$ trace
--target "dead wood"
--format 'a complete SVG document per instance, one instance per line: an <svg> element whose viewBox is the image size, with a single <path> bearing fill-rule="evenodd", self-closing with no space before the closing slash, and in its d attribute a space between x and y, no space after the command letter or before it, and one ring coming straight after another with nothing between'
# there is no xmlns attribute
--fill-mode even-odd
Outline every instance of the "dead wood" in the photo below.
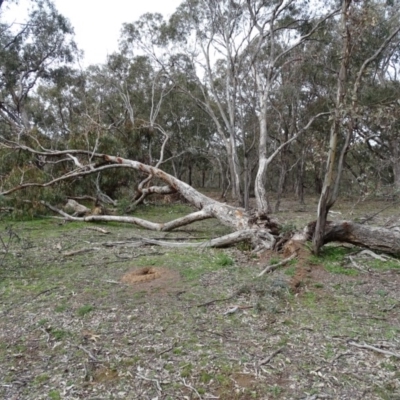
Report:
<svg viewBox="0 0 400 400"><path fill-rule="evenodd" d="M270 362L273 358L284 350L285 346L283 346L275 351L269 356L259 362L259 366L264 365Z"/></svg>
<svg viewBox="0 0 400 400"><path fill-rule="evenodd" d="M353 341L348 341L348 344L354 346L358 348L370 350L393 357L400 358L400 354L389 351L384 350L380 348L363 343L364 344L359 344Z"/></svg>
<svg viewBox="0 0 400 400"><path fill-rule="evenodd" d="M61 253L63 257L67 257L76 255L84 253L94 251L99 249L93 248L85 248L77 250L74 251Z"/></svg>
<svg viewBox="0 0 400 400"><path fill-rule="evenodd" d="M110 232L104 229L96 227L89 227L86 229L95 231L105 234L109 234Z"/></svg>
<svg viewBox="0 0 400 400"><path fill-rule="evenodd" d="M323 239L323 244L336 241L337 242L343 242L385 253L396 255L400 255L400 232L380 227L363 225L350 221L327 221L325 228ZM315 230L315 221L308 224L306 231L306 239L311 240Z"/></svg>
<svg viewBox="0 0 400 400"><path fill-rule="evenodd" d="M295 258L297 254L295 253L294 252L291 256L285 259L280 262L275 264L269 265L260 273L256 276L259 277L260 277L267 273L274 271L276 269L281 266L286 264L290 261Z"/></svg>
<svg viewBox="0 0 400 400"><path fill-rule="evenodd" d="M26 151L37 156L44 156L50 163L59 158L69 157L75 169L46 183L22 182L17 186L3 191L0 195L8 195L22 189L27 189L31 187L48 187L67 180L80 178L114 168L123 168L132 169L148 175L152 178L163 182L164 186L153 186L141 189L150 192L167 193L176 192L198 210L185 216L166 223L158 223L129 216L99 215L90 215L92 211L76 202L72 204L73 216L43 201L41 203L60 215L66 220L87 222L104 221L110 221L134 224L150 230L159 231L169 231L208 218L216 218L223 224L231 228L235 233L200 244L207 247L219 247L232 245L240 241L250 241L255 252L265 249L272 249L277 242L282 246L280 232L281 228L278 223L265 214L248 212L242 208L219 202L206 196L184 182L156 167L144 164L136 161L108 155L79 150L47 151L38 151L23 145L6 141L2 146L19 151ZM323 239L323 244L334 241L349 243L376 251L400 256L400 232L383 228L367 226L350 221L328 221L324 230ZM306 228L304 233L293 236L289 241L311 240L314 235L316 223L312 222ZM81 164L87 155L90 161L85 165ZM153 244L167 245L158 241ZM154 239L149 239L149 243Z"/></svg>
<svg viewBox="0 0 400 400"><path fill-rule="evenodd" d="M70 198L64 207L64 210L68 213L73 213L73 216L78 217L88 214L91 210L87 207Z"/></svg>

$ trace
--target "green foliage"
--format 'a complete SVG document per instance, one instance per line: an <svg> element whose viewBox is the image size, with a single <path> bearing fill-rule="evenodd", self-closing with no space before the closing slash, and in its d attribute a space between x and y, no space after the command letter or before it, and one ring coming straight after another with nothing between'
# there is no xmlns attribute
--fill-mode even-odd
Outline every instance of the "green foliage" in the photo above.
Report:
<svg viewBox="0 0 400 400"><path fill-rule="evenodd" d="M48 395L51 400L61 400L62 398L60 392L56 390L53 390L49 391Z"/></svg>
<svg viewBox="0 0 400 400"><path fill-rule="evenodd" d="M285 222L287 223L282 224L281 228L281 232L282 234L294 232L298 229L297 228L295 224L290 222Z"/></svg>
<svg viewBox="0 0 400 400"><path fill-rule="evenodd" d="M228 266L230 266L234 264L234 260L224 253L219 253L217 256L215 261L216 265L223 267Z"/></svg>
<svg viewBox="0 0 400 400"><path fill-rule="evenodd" d="M77 309L77 315L81 317L82 317L91 312L95 309L94 308L92 305L84 305Z"/></svg>
<svg viewBox="0 0 400 400"><path fill-rule="evenodd" d="M50 331L52 336L55 340L60 341L62 340L70 334L66 331L61 329L51 329L51 331Z"/></svg>
<svg viewBox="0 0 400 400"><path fill-rule="evenodd" d="M310 262L313 264L323 264L326 270L331 273L338 274L342 274L352 276L358 275L358 271L355 269L348 266L348 261L344 258L350 254L353 250L349 248L338 246L324 246L321 250L320 255L316 256L312 255L310 258Z"/></svg>
<svg viewBox="0 0 400 400"><path fill-rule="evenodd" d="M284 274L293 277L296 273L296 268L293 266L289 266L291 267L286 268Z"/></svg>

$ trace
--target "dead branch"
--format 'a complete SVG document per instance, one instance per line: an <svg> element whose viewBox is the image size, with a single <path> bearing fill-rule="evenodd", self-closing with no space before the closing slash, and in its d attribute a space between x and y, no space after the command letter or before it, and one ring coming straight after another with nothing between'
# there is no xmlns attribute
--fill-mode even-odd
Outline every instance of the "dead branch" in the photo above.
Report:
<svg viewBox="0 0 400 400"><path fill-rule="evenodd" d="M183 382L184 386L192 390L197 396L200 400L202 400L202 398L197 390L192 386L186 383L185 379L183 378L181 378L182 382Z"/></svg>
<svg viewBox="0 0 400 400"><path fill-rule="evenodd" d="M260 277L267 273L271 272L275 270L279 267L286 264L297 256L297 255L298 254L294 253L289 257L276 264L268 265L262 272L257 275L257 277Z"/></svg>
<svg viewBox="0 0 400 400"><path fill-rule="evenodd" d="M140 378L148 381L153 382L156 384L157 388L161 393L162 389L158 380L153 378L148 378L138 373L135 374Z"/></svg>
<svg viewBox="0 0 400 400"><path fill-rule="evenodd" d="M64 257L68 257L84 253L94 251L99 249L97 248L82 248L84 249L74 250L76 251L66 252L62 253L63 258Z"/></svg>
<svg viewBox="0 0 400 400"><path fill-rule="evenodd" d="M137 225L150 230L159 231L169 231L182 226L188 225L196 221L212 218L209 211L205 210L198 211L166 223L156 223L135 217L127 216L94 215L83 217L72 216L52 205L44 201L39 202L51 210L63 216L67 220L85 222L117 222L133 224Z"/></svg>
<svg viewBox="0 0 400 400"><path fill-rule="evenodd" d="M282 346L282 347L273 352L272 354L259 362L258 366L264 365L270 362L273 358L284 350L285 346Z"/></svg>
<svg viewBox="0 0 400 400"><path fill-rule="evenodd" d="M95 231L105 234L109 234L110 232L104 229L96 227L87 227L86 229Z"/></svg>
<svg viewBox="0 0 400 400"><path fill-rule="evenodd" d="M377 260L385 262L387 261L389 257L385 256L381 256L375 253L370 250L364 250L358 253L359 256L364 255L369 256Z"/></svg>
<svg viewBox="0 0 400 400"><path fill-rule="evenodd" d="M358 246L394 255L400 255L400 233L389 229L373 226L368 226L345 220L346 221L327 221L325 228L323 239L323 244L335 241L349 243ZM305 232L305 238L310 241L315 231L315 222L312 222L307 225Z"/></svg>
<svg viewBox="0 0 400 400"><path fill-rule="evenodd" d="M237 296L237 295L236 291L233 295L226 298L220 299L215 299L198 305L195 307L203 307L208 306L217 302L221 302L228 301Z"/></svg>
<svg viewBox="0 0 400 400"><path fill-rule="evenodd" d="M352 256L348 256L349 259L354 267L355 268L358 270L362 272L366 272L365 268L361 266L357 263L355 261Z"/></svg>
<svg viewBox="0 0 400 400"><path fill-rule="evenodd" d="M83 351L88 355L90 359L96 362L98 361L96 357L88 350L81 345L78 345L77 348Z"/></svg>
<svg viewBox="0 0 400 400"><path fill-rule="evenodd" d="M351 341L348 341L348 344L354 346L358 348L371 350L379 353L391 356L398 358L400 358L400 354L391 352L389 351L383 350L377 347L366 344L359 344L355 342Z"/></svg>

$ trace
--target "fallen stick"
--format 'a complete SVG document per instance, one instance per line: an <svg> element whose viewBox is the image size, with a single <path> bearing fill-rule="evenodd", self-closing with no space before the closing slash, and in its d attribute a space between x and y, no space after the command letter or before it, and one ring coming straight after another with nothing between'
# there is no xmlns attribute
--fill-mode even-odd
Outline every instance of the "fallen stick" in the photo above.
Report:
<svg viewBox="0 0 400 400"><path fill-rule="evenodd" d="M73 256L79 254L96 250L99 250L95 248L84 248L82 249L69 252L66 252L62 253L62 256L65 257Z"/></svg>
<svg viewBox="0 0 400 400"><path fill-rule="evenodd" d="M383 350L374 346L369 345L364 343L365 344L359 344L355 342L351 341L348 341L348 344L362 349L366 349L375 351L380 353L398 358L400 358L400 354L394 353L389 351Z"/></svg>
<svg viewBox="0 0 400 400"><path fill-rule="evenodd" d="M257 275L257 277L261 277L262 276L266 273L272 272L273 271L279 267L286 264L290 261L296 257L296 253L294 253L289 257L276 264L268 265L262 272Z"/></svg>
<svg viewBox="0 0 400 400"><path fill-rule="evenodd" d="M259 362L259 366L266 364L272 360L275 356L281 352L282 352L285 347L284 346L278 349L269 356L268 357L264 359Z"/></svg>
<svg viewBox="0 0 400 400"><path fill-rule="evenodd" d="M381 256L377 254L370 250L363 250L357 254L360 256L363 255L369 256L375 259L385 262L390 258L386 256Z"/></svg>
<svg viewBox="0 0 400 400"><path fill-rule="evenodd" d="M92 230L105 234L109 234L110 232L104 229L97 227L87 227L86 229Z"/></svg>
<svg viewBox="0 0 400 400"><path fill-rule="evenodd" d="M136 373L136 377L137 375L138 377L147 381L154 382L156 385L159 392L162 392L162 389L158 380L153 378L149 378L138 373Z"/></svg>

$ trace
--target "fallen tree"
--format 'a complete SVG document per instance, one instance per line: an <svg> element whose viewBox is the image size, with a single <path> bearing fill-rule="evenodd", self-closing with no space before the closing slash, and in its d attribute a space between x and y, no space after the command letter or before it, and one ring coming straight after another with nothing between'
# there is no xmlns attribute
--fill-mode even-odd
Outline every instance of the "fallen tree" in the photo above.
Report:
<svg viewBox="0 0 400 400"><path fill-rule="evenodd" d="M255 211L247 212L242 208L233 206L211 199L184 182L158 168L137 161L109 155L79 150L69 150L57 151L45 150L39 151L24 145L11 142L3 143L3 147L15 150L28 152L49 162L62 158L72 164L70 172L44 183L32 182L22 182L18 185L2 191L0 195L6 196L21 190L37 187L49 187L64 181L100 173L108 169L125 168L136 170L146 174L152 179L163 184L145 188L146 193L178 193L198 210L183 217L164 223L158 223L131 216L101 215L70 215L55 206L43 201L44 205L68 220L88 222L103 221L110 221L134 224L150 230L159 231L169 231L204 219L215 218L235 232L213 241L208 244L214 247L228 246L241 241L250 241L255 251L266 249L280 249L290 240L297 243L312 240L315 230L315 222L310 222L302 232L294 232L283 237L279 223L266 214L262 214ZM373 227L356 223L351 221L328 221L326 225L323 240L324 244L334 241L349 243L374 250L396 255L400 255L400 232L379 227Z"/></svg>

